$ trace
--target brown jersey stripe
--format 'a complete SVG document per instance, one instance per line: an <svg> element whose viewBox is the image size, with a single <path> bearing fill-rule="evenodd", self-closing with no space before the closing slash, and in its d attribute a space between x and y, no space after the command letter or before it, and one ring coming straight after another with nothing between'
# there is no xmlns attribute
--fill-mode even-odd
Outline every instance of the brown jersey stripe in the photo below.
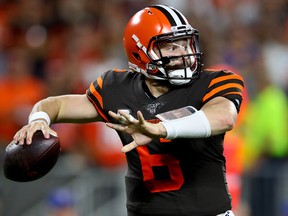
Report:
<svg viewBox="0 0 288 216"><path fill-rule="evenodd" d="M208 88L217 83L228 80L234 79L241 80L239 81L244 82L242 78L240 76L233 74L234 75L229 75L216 78L211 81L208 87Z"/></svg>
<svg viewBox="0 0 288 216"><path fill-rule="evenodd" d="M100 88L102 89L103 83L103 81L102 77L98 77L97 82Z"/></svg>
<svg viewBox="0 0 288 216"><path fill-rule="evenodd" d="M202 101L204 102L205 101L213 96L218 93L224 90L231 88L236 88L240 90L242 93L243 89L243 86L239 84L235 83L228 83L230 84L226 84L216 88L211 91L204 96Z"/></svg>
<svg viewBox="0 0 288 216"><path fill-rule="evenodd" d="M90 84L90 88L89 88L91 93L95 96L99 103L102 109L103 109L103 101L102 97L95 88L93 83Z"/></svg>

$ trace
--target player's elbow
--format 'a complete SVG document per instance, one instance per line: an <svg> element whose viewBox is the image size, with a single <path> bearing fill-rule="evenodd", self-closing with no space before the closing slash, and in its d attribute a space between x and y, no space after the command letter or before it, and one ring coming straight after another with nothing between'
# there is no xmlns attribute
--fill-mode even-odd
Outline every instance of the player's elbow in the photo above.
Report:
<svg viewBox="0 0 288 216"><path fill-rule="evenodd" d="M225 109L222 110L222 124L224 128L225 131L229 131L233 129L235 127L238 114L236 109L234 105L230 101L229 106L226 106Z"/></svg>
<svg viewBox="0 0 288 216"><path fill-rule="evenodd" d="M215 118L210 118L211 134L212 135L216 135L221 134L227 132L231 130L235 127L235 118L231 115L226 112L227 113L220 114Z"/></svg>
<svg viewBox="0 0 288 216"><path fill-rule="evenodd" d="M233 129L235 127L236 121L236 117L234 113L230 112L226 113L226 114L222 116L222 124L223 128L225 131L229 131Z"/></svg>
<svg viewBox="0 0 288 216"><path fill-rule="evenodd" d="M232 118L227 118L224 123L225 130L228 131L232 130L235 126L235 123Z"/></svg>

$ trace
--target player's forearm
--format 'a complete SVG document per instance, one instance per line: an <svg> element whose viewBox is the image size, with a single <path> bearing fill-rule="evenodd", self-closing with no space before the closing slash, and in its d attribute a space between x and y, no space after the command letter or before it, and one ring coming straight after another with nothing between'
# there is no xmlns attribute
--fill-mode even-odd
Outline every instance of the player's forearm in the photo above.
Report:
<svg viewBox="0 0 288 216"><path fill-rule="evenodd" d="M234 104L230 101L224 98L219 98L215 100L210 102L209 102L201 109L205 114L208 120L211 127L211 135L215 135L219 134L224 133L233 129L236 122L237 116L237 111Z"/></svg>
<svg viewBox="0 0 288 216"><path fill-rule="evenodd" d="M91 122L98 121L102 120L92 103L89 100L85 94L80 94L78 95L64 95L52 97L47 98L38 102L34 107L32 111L32 114L36 112L40 112L42 111L48 114L50 118L52 123L86 123Z"/></svg>
<svg viewBox="0 0 288 216"><path fill-rule="evenodd" d="M30 119L32 115L38 112L43 112L47 113L51 121L51 123L57 122L57 117L59 114L61 107L61 101L55 97L48 97L48 98L41 100L35 104L29 116ZM38 118L41 119L41 117Z"/></svg>
<svg viewBox="0 0 288 216"><path fill-rule="evenodd" d="M217 115L219 116L212 115L214 114L209 112L204 112L210 124L211 128L211 135L215 135L219 134L224 133L233 129L235 124L235 122L231 116L231 115L226 112L221 114L218 111Z"/></svg>
<svg viewBox="0 0 288 216"><path fill-rule="evenodd" d="M219 97L212 100L203 106L201 110L198 110L191 106L185 107L159 114L157 116L162 122L160 125L162 124L166 130L167 139L184 138L202 138L220 134L224 133L232 129L236 121L237 111L234 104L230 100L223 98ZM161 128L157 131L161 132ZM162 134L166 134L162 132Z"/></svg>

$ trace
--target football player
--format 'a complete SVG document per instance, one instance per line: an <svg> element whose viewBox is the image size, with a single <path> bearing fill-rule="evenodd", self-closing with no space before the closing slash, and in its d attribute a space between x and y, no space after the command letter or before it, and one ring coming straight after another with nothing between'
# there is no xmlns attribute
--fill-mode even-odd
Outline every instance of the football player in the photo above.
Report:
<svg viewBox="0 0 288 216"><path fill-rule="evenodd" d="M25 138L29 144L35 131L41 130L47 138L51 134L57 134L48 126L53 123L73 122L80 123L99 121L106 122L107 126L116 130L123 144L122 150L126 155L128 166L126 177L126 184L128 216L155 216L159 215L172 216L232 216L231 198L229 193L225 176L225 158L223 154L223 141L226 132L234 127L241 104L244 85L243 79L232 72L223 70L212 71L203 69L202 60L202 54L199 47L199 35L197 30L191 26L181 12L169 6L161 5L154 5L145 8L136 13L129 21L124 32L124 46L129 62L129 70L109 70L96 79L88 88L86 94L78 95L65 95L52 97L42 100L35 104L29 117L29 124L25 126L15 134L14 141L23 144Z"/></svg>

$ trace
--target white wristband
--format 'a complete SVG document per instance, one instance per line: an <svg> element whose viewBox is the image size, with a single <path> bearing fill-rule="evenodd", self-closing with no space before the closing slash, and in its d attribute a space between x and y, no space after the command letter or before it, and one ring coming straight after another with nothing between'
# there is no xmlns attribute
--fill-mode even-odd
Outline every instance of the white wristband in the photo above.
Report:
<svg viewBox="0 0 288 216"><path fill-rule="evenodd" d="M169 140L177 138L202 138L209 137L211 134L211 128L208 120L205 115L203 111L199 111L194 108L195 112L192 114L184 117L166 121L162 121L162 123L165 128L167 132L167 133L166 139L170 139Z"/></svg>
<svg viewBox="0 0 288 216"><path fill-rule="evenodd" d="M28 122L29 124L34 121L42 120L43 122L43 120L48 124L46 125L50 125L51 121L49 116L46 112L40 111L38 112L36 112L30 115L29 118Z"/></svg>

